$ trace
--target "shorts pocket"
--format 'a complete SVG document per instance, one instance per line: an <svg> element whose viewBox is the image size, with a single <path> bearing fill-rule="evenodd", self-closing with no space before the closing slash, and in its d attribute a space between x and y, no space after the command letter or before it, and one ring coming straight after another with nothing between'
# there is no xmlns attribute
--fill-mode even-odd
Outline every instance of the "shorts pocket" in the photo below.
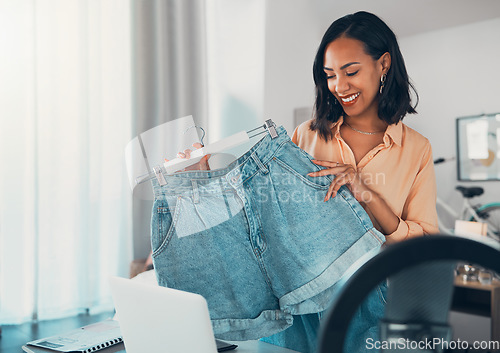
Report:
<svg viewBox="0 0 500 353"><path fill-rule="evenodd" d="M155 202L153 211L154 213L152 219L152 240L151 238L153 254L151 255L154 257L158 256L168 245L172 237L178 218L179 220L180 207L177 207L171 203L163 200Z"/></svg>
<svg viewBox="0 0 500 353"><path fill-rule="evenodd" d="M295 170L300 168L295 167L295 161L286 162L278 157L274 157L273 159L281 168L295 176L298 179L307 185L314 188L319 189L328 189L330 184L332 180L326 176L320 177L307 177L306 174L315 171L312 168L316 168L319 172L320 169L314 164L310 163L312 167L310 171L300 171ZM302 167L300 169L307 169ZM303 163L305 167L306 164Z"/></svg>
<svg viewBox="0 0 500 353"><path fill-rule="evenodd" d="M234 193L226 193L210 195L205 194L199 195L198 201L189 196L179 196L172 201L158 201L158 205L154 209L155 213L152 228L153 229L152 240L153 258L161 254L169 245L173 241L184 241L189 238L205 234L212 234L209 230L229 220L240 212L243 206Z"/></svg>

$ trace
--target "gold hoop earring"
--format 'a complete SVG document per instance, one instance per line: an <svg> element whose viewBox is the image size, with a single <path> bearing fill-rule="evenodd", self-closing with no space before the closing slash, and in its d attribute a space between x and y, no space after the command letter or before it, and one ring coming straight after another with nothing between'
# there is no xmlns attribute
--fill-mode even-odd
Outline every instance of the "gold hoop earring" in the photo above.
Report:
<svg viewBox="0 0 500 353"><path fill-rule="evenodd" d="M381 83L380 86L379 93L382 94L384 86L385 86L385 82L387 77L387 74L385 73L381 76L380 83Z"/></svg>

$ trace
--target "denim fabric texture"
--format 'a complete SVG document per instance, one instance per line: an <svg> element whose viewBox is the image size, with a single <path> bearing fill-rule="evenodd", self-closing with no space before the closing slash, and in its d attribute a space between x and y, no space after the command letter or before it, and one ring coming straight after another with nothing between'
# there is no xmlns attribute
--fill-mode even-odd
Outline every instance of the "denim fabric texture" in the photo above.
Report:
<svg viewBox="0 0 500 353"><path fill-rule="evenodd" d="M379 321L384 317L387 294L387 282L384 281L371 291L359 307L351 320L344 342L343 353L361 353L369 351L375 353L380 351L374 348L368 349L375 342L380 342L379 327Z"/></svg>
<svg viewBox="0 0 500 353"><path fill-rule="evenodd" d="M317 352L318 337L319 333L321 316L319 312L314 314L308 314L293 316L293 325L288 328L269 337L262 338L261 341L262 341L303 353L313 353Z"/></svg>
<svg viewBox="0 0 500 353"><path fill-rule="evenodd" d="M384 317L387 291L387 283L385 280L369 293L360 305L351 320L344 342L343 353L361 353L369 351L375 353L380 350L374 348L367 349L373 345L373 342L380 342L379 327L379 321ZM277 333L269 337L261 338L262 341L303 353L313 353L317 352L318 339L319 331L324 312L316 314L308 314L297 316L293 316L293 325L285 330Z"/></svg>
<svg viewBox="0 0 500 353"><path fill-rule="evenodd" d="M207 300L216 337L229 340L246 340L266 337L292 326L294 315L323 312L331 302L336 285L350 267L361 257L378 252L385 239L373 226L366 212L345 187L341 188L336 197L327 202L323 201L332 180L332 176L308 177L308 173L322 168L311 162L312 157L298 147L291 141L283 127L278 127L278 137L273 139L267 135L253 146L248 152L226 168L212 171L187 171L165 176L166 185L160 186L154 179L153 184L155 199L153 206L151 236L155 271L160 285L200 294Z"/></svg>

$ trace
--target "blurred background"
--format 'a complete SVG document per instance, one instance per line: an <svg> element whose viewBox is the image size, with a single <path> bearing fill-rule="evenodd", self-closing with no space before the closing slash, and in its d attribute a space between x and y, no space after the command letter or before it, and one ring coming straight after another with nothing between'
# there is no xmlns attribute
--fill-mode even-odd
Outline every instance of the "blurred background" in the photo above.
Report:
<svg viewBox="0 0 500 353"><path fill-rule="evenodd" d="M320 0L0 0L0 153L2 164L0 176L0 325L67 316L83 311L96 312L113 308L106 283L108 274L127 276L132 259L147 257L150 249L149 230L151 201L135 197L129 186L124 155L126 144L139 134L168 121L189 115L208 132L205 142L212 142L236 132L251 129L270 119L285 127L290 135L297 124L311 117L314 94L312 63L323 33L334 19L361 9L372 12L385 20L397 35L409 74L419 93L418 115L406 117L404 122L430 139L435 157L452 157L456 155L455 121L457 117L500 112L500 69L499 64L500 2L495 0L356 0L350 1ZM457 185L456 164L448 163L436 167L439 197L457 208L461 205L460 196L453 188ZM481 183L487 192L477 200L483 203L498 200L500 184L497 180Z"/></svg>

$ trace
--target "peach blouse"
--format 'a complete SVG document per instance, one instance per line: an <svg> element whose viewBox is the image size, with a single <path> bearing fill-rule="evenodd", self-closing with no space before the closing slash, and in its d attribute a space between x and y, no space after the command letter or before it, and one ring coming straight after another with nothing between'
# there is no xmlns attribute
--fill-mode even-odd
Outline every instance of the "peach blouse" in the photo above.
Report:
<svg viewBox="0 0 500 353"><path fill-rule="evenodd" d="M383 142L369 152L356 164L354 155L348 144L341 138L340 129L344 119L340 118L338 122L333 124L334 138L327 142L314 131L309 129L312 119L296 127L292 137L292 141L316 159L349 164L355 166L363 181L368 187L382 197L391 209L400 219L399 225L396 231L386 236L388 243L402 240L419 235L437 233L438 227L436 205L436 185L431 146L427 139L401 122L388 126L383 138ZM369 209L364 205L376 228L381 229Z"/></svg>

